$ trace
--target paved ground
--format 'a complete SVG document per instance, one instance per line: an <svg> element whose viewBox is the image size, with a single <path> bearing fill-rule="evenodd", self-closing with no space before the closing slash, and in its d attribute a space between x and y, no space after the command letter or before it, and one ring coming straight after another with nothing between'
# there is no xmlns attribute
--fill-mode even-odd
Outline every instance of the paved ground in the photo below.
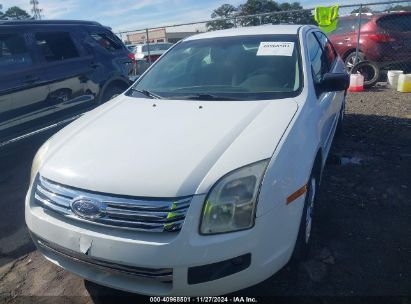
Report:
<svg viewBox="0 0 411 304"><path fill-rule="evenodd" d="M304 263L288 265L271 278L262 283L237 293L246 296L270 295L359 296L403 296L402 303L411 303L411 116L411 95L397 93L383 87L378 87L369 92L348 95L344 135L335 141L326 169L316 211L313 239L314 243L309 259ZM90 297L83 280L56 267L40 256L31 243L24 222L24 209L23 202L29 179L31 161L37 148L51 134L45 134L26 142L0 151L0 302L12 303L21 302L24 296L64 295L67 303L85 303L104 300L101 295L116 293L109 289L86 285L94 294ZM36 298L44 302L51 298Z"/></svg>

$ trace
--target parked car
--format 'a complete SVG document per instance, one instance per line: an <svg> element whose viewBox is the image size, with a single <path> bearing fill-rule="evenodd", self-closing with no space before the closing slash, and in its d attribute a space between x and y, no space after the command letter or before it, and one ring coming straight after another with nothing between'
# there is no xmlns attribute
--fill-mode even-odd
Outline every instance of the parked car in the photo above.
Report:
<svg viewBox="0 0 411 304"><path fill-rule="evenodd" d="M311 240L312 216L324 166L336 131L342 127L346 91L349 80L343 63L324 34L316 26L272 25L203 33L184 39L163 56L126 92L83 116L59 132L41 147L33 162L30 187L26 200L25 218L28 228L37 247L50 261L89 280L115 288L149 295L212 295L223 294L255 284L271 276L292 258L304 260Z"/></svg>
<svg viewBox="0 0 411 304"><path fill-rule="evenodd" d="M128 57L129 52L122 42L107 28L95 22L58 20L48 21L0 21L0 145L37 132L52 125L66 123L85 111L105 102L114 96L123 92L130 84L128 76L132 68L131 61Z"/></svg>
<svg viewBox="0 0 411 304"><path fill-rule="evenodd" d="M142 44L136 45L135 52L135 59L138 61L143 60L148 62L149 61L154 62L174 44L171 43L152 43L148 44Z"/></svg>
<svg viewBox="0 0 411 304"><path fill-rule="evenodd" d="M135 54L137 45L133 44L129 45L126 45L126 46L129 51L130 52L134 54Z"/></svg>
<svg viewBox="0 0 411 304"><path fill-rule="evenodd" d="M383 13L373 14L369 13L361 15L361 23L359 52L359 57L361 60L365 59L370 61L379 62L382 68L393 68L398 67L402 68L411 64L411 12L395 12L391 13ZM339 54L344 60L348 70L350 71L355 62L355 53L357 45L357 39L359 16L358 14L339 18L337 29L333 32L329 34L330 39L334 45Z"/></svg>

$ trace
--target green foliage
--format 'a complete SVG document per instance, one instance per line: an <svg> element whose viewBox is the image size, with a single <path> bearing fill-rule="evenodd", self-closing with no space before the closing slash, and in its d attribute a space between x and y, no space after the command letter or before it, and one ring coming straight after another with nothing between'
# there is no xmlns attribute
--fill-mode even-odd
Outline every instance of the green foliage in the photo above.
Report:
<svg viewBox="0 0 411 304"><path fill-rule="evenodd" d="M361 12L364 13L371 13L374 11L369 7L365 6L361 8ZM352 12L351 10L351 14L358 14L360 10L358 7L356 10L355 8Z"/></svg>
<svg viewBox="0 0 411 304"><path fill-rule="evenodd" d="M0 12L0 19L1 19L24 20L31 19L32 17L24 10L16 6L13 6L6 10L4 14Z"/></svg>
<svg viewBox="0 0 411 304"><path fill-rule="evenodd" d="M248 26L273 23L272 24L286 23L299 24L315 24L311 11L303 9L299 2L287 3L278 3L272 0L248 0L243 4L239 5L237 8L229 4L225 4L214 10L211 16L212 19L218 19L236 17L235 19L227 20L217 20L206 23L208 30L216 30L234 27L235 25ZM262 16L245 17L248 15L266 14Z"/></svg>
<svg viewBox="0 0 411 304"><path fill-rule="evenodd" d="M223 4L212 12L211 17L213 19L220 19L234 17L237 11L237 8L230 4ZM231 28L235 26L234 19L230 20L217 20L209 22L206 25L209 30L214 30Z"/></svg>

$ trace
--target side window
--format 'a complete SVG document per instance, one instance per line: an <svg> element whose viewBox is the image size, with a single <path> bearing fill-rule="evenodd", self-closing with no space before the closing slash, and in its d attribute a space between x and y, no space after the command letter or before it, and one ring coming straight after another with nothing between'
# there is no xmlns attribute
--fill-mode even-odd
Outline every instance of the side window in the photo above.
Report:
<svg viewBox="0 0 411 304"><path fill-rule="evenodd" d="M325 54L328 64L329 67L331 68L337 57L336 52L334 48L329 40L323 33L319 32L315 32L315 34L318 39L319 40Z"/></svg>
<svg viewBox="0 0 411 304"><path fill-rule="evenodd" d="M67 59L79 57L79 54L68 32L41 32L35 34L36 43L40 48L43 55L47 62L61 61Z"/></svg>
<svg viewBox="0 0 411 304"><path fill-rule="evenodd" d="M3 72L10 72L9 68L19 68L26 67L32 65L32 60L24 39L23 35L13 34L0 34L0 74Z"/></svg>
<svg viewBox="0 0 411 304"><path fill-rule="evenodd" d="M122 45L113 36L106 33L92 33L91 36L94 40L98 42L98 44L104 48L109 51L114 51L120 49L122 49Z"/></svg>
<svg viewBox="0 0 411 304"><path fill-rule="evenodd" d="M320 83L324 74L328 72L329 69L325 54L322 49L317 39L313 33L309 33L307 37L307 44L309 56L311 64L314 83Z"/></svg>

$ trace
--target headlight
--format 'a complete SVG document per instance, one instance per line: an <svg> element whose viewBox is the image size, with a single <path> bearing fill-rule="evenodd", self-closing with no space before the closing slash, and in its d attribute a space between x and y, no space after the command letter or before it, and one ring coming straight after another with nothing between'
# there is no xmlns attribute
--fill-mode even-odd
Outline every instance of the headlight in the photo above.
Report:
<svg viewBox="0 0 411 304"><path fill-rule="evenodd" d="M254 223L256 204L260 186L263 176L269 160L263 160L238 169L231 172L218 181L212 188L207 196L203 209L200 231L201 234L213 234L229 232L251 228Z"/></svg>
<svg viewBox="0 0 411 304"><path fill-rule="evenodd" d="M30 184L33 181L37 173L39 168L43 161L44 157L46 154L48 150L49 146L49 141L47 141L47 142L43 144L37 152L35 156L32 164L31 173Z"/></svg>

